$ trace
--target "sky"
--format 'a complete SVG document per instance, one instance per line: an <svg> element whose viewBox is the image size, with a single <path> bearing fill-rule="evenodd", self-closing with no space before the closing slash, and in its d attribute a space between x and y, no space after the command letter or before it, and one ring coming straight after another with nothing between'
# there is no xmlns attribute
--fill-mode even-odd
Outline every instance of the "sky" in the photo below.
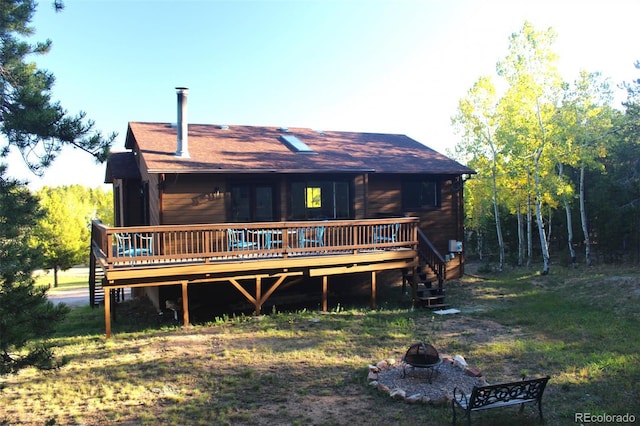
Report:
<svg viewBox="0 0 640 426"><path fill-rule="evenodd" d="M444 154L453 150L458 139L451 124L457 105L480 76L495 75L495 64L506 56L510 37L529 20L538 31L552 27L558 35L554 50L558 53L560 70L565 81L574 82L580 70L599 71L617 85L640 78L633 64L640 59L640 35L637 31L640 1L634 0L482 0L233 0L163 0L64 0L65 10L56 14L50 0L41 0L32 23L36 31L31 41L53 40L50 54L31 58L39 67L51 71L57 79L51 94L72 116L83 110L102 134L118 133L111 151L122 151L129 121L177 122L176 87L188 87L188 119L190 123L298 127L326 130L405 134ZM8 159L10 176L28 181L30 188L76 184L96 187L104 184L105 164L97 164L87 153L66 148L41 179L28 172L19 153L13 152ZM621 89L617 107L625 93Z"/></svg>

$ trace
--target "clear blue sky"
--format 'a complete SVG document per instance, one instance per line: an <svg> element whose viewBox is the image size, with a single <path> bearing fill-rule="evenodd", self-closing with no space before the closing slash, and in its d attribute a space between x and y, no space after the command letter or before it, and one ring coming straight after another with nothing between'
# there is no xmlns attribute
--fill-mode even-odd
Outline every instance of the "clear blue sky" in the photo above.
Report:
<svg viewBox="0 0 640 426"><path fill-rule="evenodd" d="M457 105L480 75L494 75L496 62L506 56L509 36L529 20L540 30L552 26L559 35L556 46L564 79L573 82L580 69L599 71L619 83L640 77L633 65L640 57L640 47L637 23L640 12L640 1L502 0L420 0L176 1L124 1L66 0L63 13L54 13L51 0L41 0L33 24L37 31L32 40L52 39L53 47L48 55L34 59L39 66L53 72L56 78L53 95L71 114L83 110L103 133L119 132L113 151L122 151L128 121L176 122L176 86L189 86L189 121L193 123L264 125L405 134L443 153L455 145L456 137L450 123ZM104 179L104 165L96 165L88 154L65 150L41 180L26 172L18 155L10 156L10 174L31 181L31 188L77 183L98 187Z"/></svg>

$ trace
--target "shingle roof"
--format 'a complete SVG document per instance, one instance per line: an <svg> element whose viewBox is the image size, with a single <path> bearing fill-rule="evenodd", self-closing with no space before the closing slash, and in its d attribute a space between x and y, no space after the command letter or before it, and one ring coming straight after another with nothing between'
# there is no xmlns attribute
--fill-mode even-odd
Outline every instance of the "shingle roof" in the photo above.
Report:
<svg viewBox="0 0 640 426"><path fill-rule="evenodd" d="M105 183L112 183L114 179L140 179L141 177L134 154L133 152L116 152L111 154L107 163Z"/></svg>
<svg viewBox="0 0 640 426"><path fill-rule="evenodd" d="M175 157L177 134L177 128L168 123L154 123L130 122L125 143L126 148L139 152L150 173L278 172L284 173L303 172L365 172L390 173L468 174L474 171L404 135L325 131L321 132L303 128L284 129L273 127L206 125L192 124L188 125L188 147L190 158ZM282 134L294 136L309 147L314 153L294 152L281 138Z"/></svg>

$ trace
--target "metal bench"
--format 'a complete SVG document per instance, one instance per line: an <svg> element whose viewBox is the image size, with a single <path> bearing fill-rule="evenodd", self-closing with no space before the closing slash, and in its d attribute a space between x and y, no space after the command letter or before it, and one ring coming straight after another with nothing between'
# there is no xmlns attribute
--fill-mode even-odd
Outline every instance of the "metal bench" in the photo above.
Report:
<svg viewBox="0 0 640 426"><path fill-rule="evenodd" d="M520 411L522 411L525 403L532 403L537 404L540 418L543 422L543 417L541 401L544 390L550 377L546 376L541 378L526 380L524 378L521 381L476 387L473 388L471 394L467 395L457 388L454 389L452 404L453 416L453 424L456 425L456 405L463 410L467 419L467 424L471 425L470 415L472 411L478 411L488 409L504 407L515 405L520 405Z"/></svg>

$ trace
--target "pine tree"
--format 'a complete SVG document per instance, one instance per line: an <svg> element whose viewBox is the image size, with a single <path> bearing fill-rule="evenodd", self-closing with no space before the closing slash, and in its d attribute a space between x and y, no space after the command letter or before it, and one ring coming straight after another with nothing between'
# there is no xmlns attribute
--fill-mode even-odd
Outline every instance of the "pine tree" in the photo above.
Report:
<svg viewBox="0 0 640 426"><path fill-rule="evenodd" d="M3 360L0 364L0 374L16 371L26 365L34 365L43 368L51 368L54 364L51 351L40 339L49 335L54 331L55 324L62 319L69 309L63 305L55 306L47 300L45 291L35 287L31 271L40 264L40 251L28 243L37 220L42 216L37 198L31 194L25 186L14 180L4 178L4 166L0 166L0 242L0 356Z"/></svg>
<svg viewBox="0 0 640 426"><path fill-rule="evenodd" d="M51 98L54 77L51 72L37 68L32 58L47 53L51 47L51 41L31 43L28 39L34 31L30 24L36 9L36 3L31 0L3 0L0 4L0 131L4 136L5 146L0 145L0 157L5 157L11 147L18 148L32 172L41 175L64 146L72 146L87 152L98 161L105 161L115 134L105 138L93 129L94 123L85 119L85 114L69 115L58 102L53 102ZM22 183L5 176L5 165L0 165L0 374L11 372L29 364L50 369L55 363L52 353L44 338L53 334L56 323L60 321L68 310L66 306L55 306L47 301L45 291L35 288L31 272L42 264L40 250L29 245L34 227L41 216L37 200ZM55 1L54 6L58 11L63 8L62 1Z"/></svg>
<svg viewBox="0 0 640 426"><path fill-rule="evenodd" d="M53 44L50 40L31 44L27 39L35 30L29 26L36 8L36 3L31 0L3 0L0 9L0 131L6 136L8 144L3 147L2 153L6 155L10 146L18 148L30 169L37 174L42 174L65 145L76 147L92 155L98 162L106 159L115 134L105 138L98 132L94 131L94 122L86 119L85 113L81 112L74 116L68 114L58 102L52 102L51 92L55 79L51 72L37 68L30 60L35 56L46 54Z"/></svg>

